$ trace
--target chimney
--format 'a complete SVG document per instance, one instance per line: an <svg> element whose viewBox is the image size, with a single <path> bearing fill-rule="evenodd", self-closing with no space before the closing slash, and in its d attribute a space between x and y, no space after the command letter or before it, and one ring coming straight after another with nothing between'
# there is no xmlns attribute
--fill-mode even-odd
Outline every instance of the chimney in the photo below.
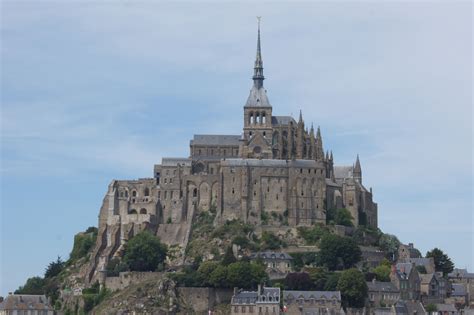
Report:
<svg viewBox="0 0 474 315"><path fill-rule="evenodd" d="M238 287L234 287L233 290L233 294L234 296L237 295L238 291Z"/></svg>
<svg viewBox="0 0 474 315"><path fill-rule="evenodd" d="M372 280L372 284L373 282L375 285L376 280L375 276Z"/></svg>
<svg viewBox="0 0 474 315"><path fill-rule="evenodd" d="M261 284L258 284L257 294L260 295L262 291L261 290Z"/></svg>

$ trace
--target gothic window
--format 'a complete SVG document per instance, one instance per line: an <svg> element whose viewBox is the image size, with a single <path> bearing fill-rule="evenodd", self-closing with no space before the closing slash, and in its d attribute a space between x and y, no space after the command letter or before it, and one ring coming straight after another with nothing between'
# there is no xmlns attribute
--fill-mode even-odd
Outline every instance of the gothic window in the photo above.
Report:
<svg viewBox="0 0 474 315"><path fill-rule="evenodd" d="M197 197L197 192L198 194L197 189L198 188L194 188L193 191L193 197Z"/></svg>
<svg viewBox="0 0 474 315"><path fill-rule="evenodd" d="M167 178L165 178L164 181L165 184L167 184Z"/></svg>
<svg viewBox="0 0 474 315"><path fill-rule="evenodd" d="M266 137L266 132L264 130L263 135L263 137L267 138Z"/></svg>
<svg viewBox="0 0 474 315"><path fill-rule="evenodd" d="M143 209L140 209L140 214L147 214L147 210L145 208L141 208Z"/></svg>
<svg viewBox="0 0 474 315"><path fill-rule="evenodd" d="M149 196L150 193L149 188L145 188L144 192L144 196Z"/></svg>
<svg viewBox="0 0 474 315"><path fill-rule="evenodd" d="M128 191L125 191L125 197L128 198Z"/></svg>
<svg viewBox="0 0 474 315"><path fill-rule="evenodd" d="M124 197L124 193L122 192L120 192L120 197Z"/></svg>
<svg viewBox="0 0 474 315"><path fill-rule="evenodd" d="M172 184L173 179L171 177L169 180L170 185L171 184Z"/></svg>
<svg viewBox="0 0 474 315"><path fill-rule="evenodd" d="M129 213L130 214L137 214L137 210L135 209L131 209Z"/></svg>
<svg viewBox="0 0 474 315"><path fill-rule="evenodd" d="M164 193L164 199L166 200L168 196L166 195L168 195L166 190Z"/></svg>
<svg viewBox="0 0 474 315"><path fill-rule="evenodd" d="M132 191L132 196L135 197L137 196L137 192L135 191L136 190Z"/></svg>
<svg viewBox="0 0 474 315"><path fill-rule="evenodd" d="M262 118L262 123L265 124L266 124L266 117L264 112Z"/></svg>
<svg viewBox="0 0 474 315"><path fill-rule="evenodd" d="M175 192L171 191L170 194L170 199L173 199L173 193Z"/></svg>
<svg viewBox="0 0 474 315"><path fill-rule="evenodd" d="M259 146L255 146L253 150L253 152L257 154L261 153L261 147Z"/></svg>

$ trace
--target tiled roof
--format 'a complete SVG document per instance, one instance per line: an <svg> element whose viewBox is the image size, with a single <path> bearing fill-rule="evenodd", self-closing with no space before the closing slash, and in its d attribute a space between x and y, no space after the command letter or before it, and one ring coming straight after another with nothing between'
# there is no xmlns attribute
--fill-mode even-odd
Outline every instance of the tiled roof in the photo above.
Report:
<svg viewBox="0 0 474 315"><path fill-rule="evenodd" d="M240 135L194 135L194 139L190 141L191 145L205 145L226 146L239 146L241 137Z"/></svg>
<svg viewBox="0 0 474 315"><path fill-rule="evenodd" d="M457 313L457 310L453 304L436 304L436 308L438 312L453 312Z"/></svg>
<svg viewBox="0 0 474 315"><path fill-rule="evenodd" d="M340 291L306 291L288 290L284 290L283 293L283 298L286 300L300 299L302 298L306 300L313 299L326 299L330 300L335 299L339 301L341 300L341 296Z"/></svg>
<svg viewBox="0 0 474 315"><path fill-rule="evenodd" d="M371 281L369 282L367 282L367 284L369 291L374 291L393 292L400 292L392 282L391 282Z"/></svg>
<svg viewBox="0 0 474 315"><path fill-rule="evenodd" d="M250 256L251 259L256 259L259 257L263 259L285 260L290 260L294 259L288 254L283 252L275 252L269 251L266 251L262 252L252 253Z"/></svg>
<svg viewBox="0 0 474 315"><path fill-rule="evenodd" d="M2 303L0 303L0 310L43 310L52 311L53 309L49 306L48 301L45 295L23 295L11 294L6 297Z"/></svg>

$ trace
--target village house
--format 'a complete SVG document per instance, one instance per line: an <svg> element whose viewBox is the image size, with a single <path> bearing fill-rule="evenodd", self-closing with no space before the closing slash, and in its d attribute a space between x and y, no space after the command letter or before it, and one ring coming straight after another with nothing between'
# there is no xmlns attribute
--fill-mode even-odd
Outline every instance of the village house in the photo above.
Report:
<svg viewBox="0 0 474 315"><path fill-rule="evenodd" d="M266 271L268 275L271 280L285 278L287 274L293 271L293 258L286 253L280 252L264 251L266 252L262 252L252 253L250 257L251 260L259 260L263 261L266 267Z"/></svg>
<svg viewBox="0 0 474 315"><path fill-rule="evenodd" d="M421 258L421 254L419 250L415 248L413 243L409 243L408 245L402 244L400 244L398 251L398 260L401 262L405 262L405 260L412 258Z"/></svg>
<svg viewBox="0 0 474 315"><path fill-rule="evenodd" d="M448 279L453 283L463 284L467 293L467 298L469 303L474 303L474 273L470 273L465 269L455 269L450 273L448 275Z"/></svg>
<svg viewBox="0 0 474 315"><path fill-rule="evenodd" d="M420 286L421 282L419 274L415 267L415 265L411 263L397 263L396 265L392 266L392 270L390 276L391 281L397 288L400 292L400 298L403 300L419 300L420 296Z"/></svg>
<svg viewBox="0 0 474 315"><path fill-rule="evenodd" d="M343 311L341 307L341 295L339 291L303 291L283 290L284 313L290 315L298 315L302 314L307 315L316 315L325 314L336 315L343 314Z"/></svg>
<svg viewBox="0 0 474 315"><path fill-rule="evenodd" d="M377 306L385 307L394 305L400 298L400 292L395 285L391 282L386 282L376 281L374 278L371 282L367 282L368 290L368 297L369 303L371 307L379 307Z"/></svg>
<svg viewBox="0 0 474 315"><path fill-rule="evenodd" d="M12 294L11 293L0 302L0 315L54 315L54 310L49 304L48 300L45 295L34 295Z"/></svg>
<svg viewBox="0 0 474 315"><path fill-rule="evenodd" d="M280 288L268 287L263 287L259 285L257 291L240 291L236 288L234 288L234 293L231 300L231 315L238 314L255 314L276 315L280 315Z"/></svg>

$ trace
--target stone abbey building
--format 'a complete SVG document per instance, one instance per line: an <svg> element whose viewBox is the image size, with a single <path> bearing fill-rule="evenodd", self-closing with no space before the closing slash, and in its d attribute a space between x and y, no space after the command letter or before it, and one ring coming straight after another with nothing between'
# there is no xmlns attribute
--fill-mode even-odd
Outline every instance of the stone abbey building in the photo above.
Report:
<svg viewBox="0 0 474 315"><path fill-rule="evenodd" d="M363 187L361 167L358 156L353 166L334 166L333 154L324 151L320 129L314 130L313 125L308 129L300 112L298 120L288 116L276 116L263 85L264 80L259 27L252 88L243 109L243 133L235 135L195 135L190 142L190 153L188 158L163 158L161 164L155 165L153 178L134 180L115 180L110 184L100 212L98 244L93 254L89 277L91 278L104 268L108 260L119 253L127 240L139 231L146 228L152 230L167 244L187 245L192 219L201 211L216 211L215 224L221 224L228 220L237 219L259 227L268 223L262 222L263 212L288 219L285 228L326 223L326 210L333 208L347 208L352 215L355 227L361 223L377 228L377 204L372 201L372 192Z"/></svg>

